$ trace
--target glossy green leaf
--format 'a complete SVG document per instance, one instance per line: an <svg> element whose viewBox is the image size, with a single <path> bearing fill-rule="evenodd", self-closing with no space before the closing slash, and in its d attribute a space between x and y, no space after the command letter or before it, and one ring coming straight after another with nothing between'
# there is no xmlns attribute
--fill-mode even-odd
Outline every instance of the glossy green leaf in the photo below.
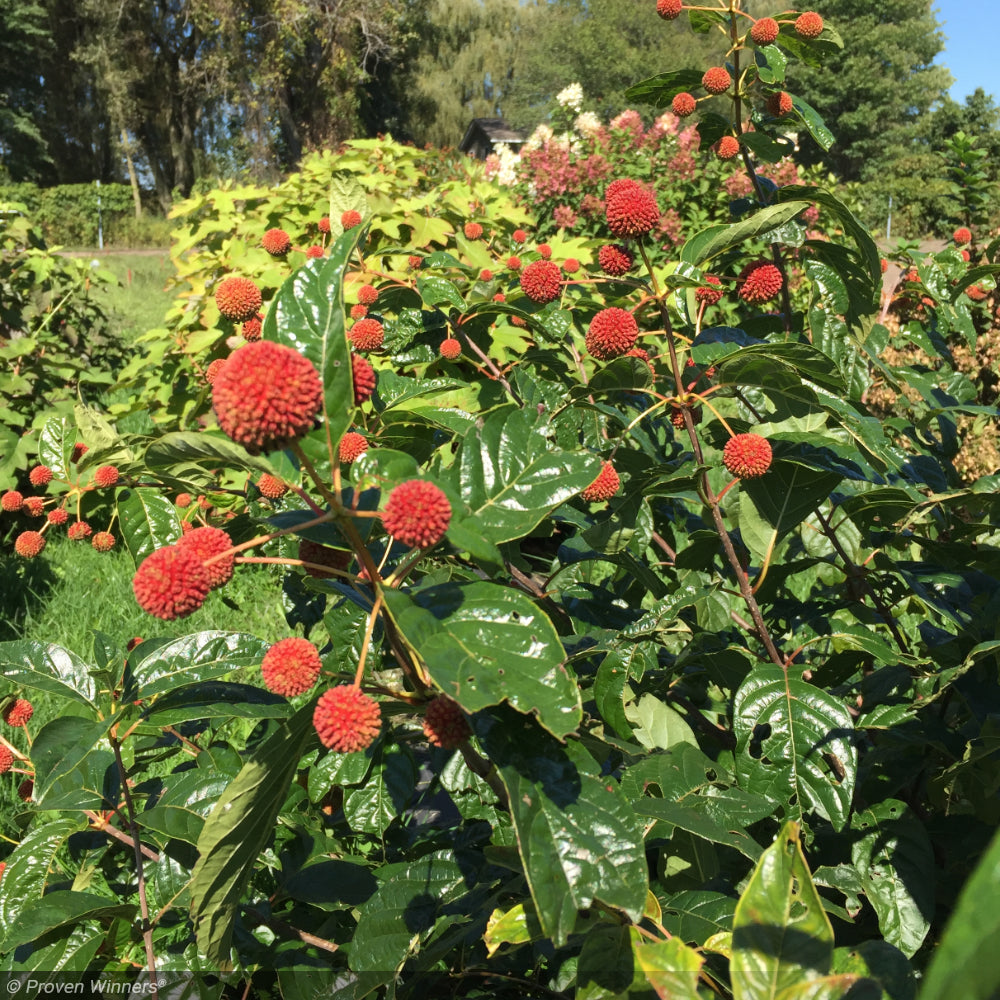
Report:
<svg viewBox="0 0 1000 1000"><path fill-rule="evenodd" d="M144 830L160 834L165 840L180 840L193 845L197 844L204 827L205 819L197 813L181 806L172 806L158 805L143 811L138 819Z"/></svg>
<svg viewBox="0 0 1000 1000"><path fill-rule="evenodd" d="M245 449L220 433L207 431L189 432L178 431L162 435L149 445L145 453L145 460L151 468L169 468L178 463L210 462L215 465L260 472L273 472L271 464L262 458L249 455Z"/></svg>
<svg viewBox="0 0 1000 1000"><path fill-rule="evenodd" d="M43 797L48 786L76 769L90 753L96 749L107 733L111 720L96 721L77 716L55 718L46 723L38 733L31 749L31 756L35 771L35 788L39 798Z"/></svg>
<svg viewBox="0 0 1000 1000"><path fill-rule="evenodd" d="M935 908L934 855L931 843L923 824L903 802L889 798L860 811L852 817L851 828L862 835L851 844L852 860L861 878L863 890L879 918L879 927L886 941L897 947L910 958L920 947L929 931Z"/></svg>
<svg viewBox="0 0 1000 1000"><path fill-rule="evenodd" d="M490 760L495 764L507 791L520 854L538 918L546 934L560 947L573 929L578 911L597 901L623 911L636 922L645 908L648 878L641 824L623 796L615 780L592 773L593 759L572 742L564 747L533 720L503 706L480 713L474 721L477 733Z"/></svg>
<svg viewBox="0 0 1000 1000"><path fill-rule="evenodd" d="M86 820L71 816L49 821L28 832L7 858L0 893L0 951L6 948L6 936L13 931L25 906L43 897L50 886L60 881L62 877L56 865L56 856L63 848L71 835L85 828Z"/></svg>
<svg viewBox="0 0 1000 1000"><path fill-rule="evenodd" d="M191 880L191 912L199 949L221 969L228 969L232 963L230 948L239 901L245 889L248 876L260 852L273 835L275 821L283 803L306 741L314 731L312 725L313 705L307 705L275 733L229 785L210 814L197 843L199 855Z"/></svg>
<svg viewBox="0 0 1000 1000"><path fill-rule="evenodd" d="M70 457L76 435L75 429L70 421L63 417L50 417L45 421L39 434L38 447L38 463L51 468L55 480L66 480L70 478Z"/></svg>
<svg viewBox="0 0 1000 1000"><path fill-rule="evenodd" d="M62 927L73 926L88 920L98 920L105 922L117 917L130 919L137 909L137 905L113 903L101 896L89 893L60 890L48 893L45 897L30 899L20 911L16 925L10 928L4 940L4 948L15 948Z"/></svg>
<svg viewBox="0 0 1000 1000"><path fill-rule="evenodd" d="M731 932L737 899L717 892L702 890L685 890L674 894L662 903L662 924L669 932L684 941L699 946L716 934Z"/></svg>
<svg viewBox="0 0 1000 1000"><path fill-rule="evenodd" d="M841 474L815 471L789 462L775 461L766 474L758 479L741 481L740 490L739 521L740 535L750 551L757 566L762 567L770 562L778 544L788 533L808 518L818 505L827 500L842 478Z"/></svg>
<svg viewBox="0 0 1000 1000"><path fill-rule="evenodd" d="M642 974L661 1000L698 1000L698 980L704 958L677 938L654 942L641 935L634 926L629 931L636 970Z"/></svg>
<svg viewBox="0 0 1000 1000"><path fill-rule="evenodd" d="M932 957L919 994L919 1000L953 1000L958 997L968 1000L992 1000L1000 989L1000 949L996 946L1000 937L1000 910L993 903L1000 895L1000 831L994 836L962 890L955 907L950 916L940 943Z"/></svg>
<svg viewBox="0 0 1000 1000"><path fill-rule="evenodd" d="M257 667L270 646L268 642L244 633L207 631L182 637L159 646L147 656L131 665L137 689L136 699L146 700L158 695L175 691L182 686L215 679L242 667Z"/></svg>
<svg viewBox="0 0 1000 1000"><path fill-rule="evenodd" d="M834 135L818 112L800 96L796 95L793 98L793 107L804 123L810 135L822 149L829 150L835 140Z"/></svg>
<svg viewBox="0 0 1000 1000"><path fill-rule="evenodd" d="M379 887L369 867L360 861L350 861L343 859L328 859L319 861L296 872L282 882L281 893L300 902L308 903L330 911L341 909L345 906L359 906L371 897Z"/></svg>
<svg viewBox="0 0 1000 1000"><path fill-rule="evenodd" d="M802 343L757 344L745 347L721 360L716 366L715 382L723 384L755 385L765 389L769 387L769 378L773 380L776 368L787 368L797 376L836 393L846 393L846 387L836 365L832 360L810 345Z"/></svg>
<svg viewBox="0 0 1000 1000"><path fill-rule="evenodd" d="M447 476L453 488L471 509L470 521L495 544L519 538L531 531L550 511L588 486L601 470L600 457L562 450L550 442L532 415L516 407L504 407L490 413L477 430L463 439L459 453Z"/></svg>
<svg viewBox="0 0 1000 1000"><path fill-rule="evenodd" d="M444 277L432 275L417 277L417 290L424 304L431 307L446 305L463 312L465 308L465 302L457 287Z"/></svg>
<svg viewBox="0 0 1000 1000"><path fill-rule="evenodd" d="M625 94L626 99L630 101L642 101L652 105L656 108L667 108L678 93L689 91L701 86L703 70L683 69L661 74L629 87Z"/></svg>
<svg viewBox="0 0 1000 1000"><path fill-rule="evenodd" d="M430 932L443 909L463 896L466 891L466 878L450 851L442 851L415 862L389 865L377 870L376 875L382 884L370 899L359 907L359 920L353 936L349 960L351 969L357 972L386 972L397 968L409 952L416 949L420 940Z"/></svg>
<svg viewBox="0 0 1000 1000"><path fill-rule="evenodd" d="M181 528L177 510L171 500L151 488L131 488L118 491L117 510L122 537L136 567L156 549L172 544L180 537Z"/></svg>
<svg viewBox="0 0 1000 1000"><path fill-rule="evenodd" d="M555 629L548 617L523 593L494 583L478 582L468 584L450 583L427 588L412 595L396 590L384 591L385 602L405 640L417 651L437 686L470 712L506 701L524 713L536 712L541 725L559 737L576 729L582 714L579 688L565 666L566 655Z"/></svg>
<svg viewBox="0 0 1000 1000"><path fill-rule="evenodd" d="M497 909L491 914L483 940L487 948L488 956L492 957L503 944L521 945L540 939L543 933L533 907L530 902L516 904L505 912Z"/></svg>
<svg viewBox="0 0 1000 1000"><path fill-rule="evenodd" d="M852 718L840 700L774 665L761 665L754 668L737 691L733 702L733 728L737 738L736 767L740 787L784 803L787 816L800 817L813 808L840 830L849 816L857 770L857 751Z"/></svg>
<svg viewBox="0 0 1000 1000"><path fill-rule="evenodd" d="M90 675L88 665L71 651L59 646L31 640L21 640L0 643L0 674L14 685L24 685L64 699L68 699L96 711L96 684Z"/></svg>
<svg viewBox="0 0 1000 1000"><path fill-rule="evenodd" d="M730 971L734 1000L776 1000L780 997L801 995L785 993L825 976L830 971L833 955L833 931L811 878L801 846L799 825L790 821L784 825L775 842L762 855L737 905L734 917Z"/></svg>
<svg viewBox="0 0 1000 1000"><path fill-rule="evenodd" d="M59 986L65 987L69 973L81 974L92 970L94 957L108 936L105 928L94 923L61 928L61 933L50 934L43 945L37 945L25 957L18 952L10 952L0 966L7 973L22 973L31 972L39 994L51 987L53 994Z"/></svg>
<svg viewBox="0 0 1000 1000"><path fill-rule="evenodd" d="M694 798L683 804L656 798L644 798L634 803L635 812L641 816L647 816L689 832L707 841L731 847L752 860L756 860L761 854L761 847L737 824L726 825L706 815L700 808L700 800Z"/></svg>
<svg viewBox="0 0 1000 1000"><path fill-rule="evenodd" d="M681 249L681 260L697 266L748 239L764 237L771 230L792 219L808 207L809 202L789 202L785 204L764 207L749 217L731 225L712 226L699 232L687 240Z"/></svg>
<svg viewBox="0 0 1000 1000"><path fill-rule="evenodd" d="M366 227L355 227L341 234L330 247L327 258L309 261L290 275L279 290L267 311L263 325L262 336L294 349L311 361L321 376L324 387L323 413L325 438L335 444L349 427L354 415L353 377L349 346L346 335L343 282L346 266L359 241L367 235Z"/></svg>
<svg viewBox="0 0 1000 1000"><path fill-rule="evenodd" d="M257 686L216 681L205 681L197 684L186 685L155 700L145 712L147 718L157 726L174 726L188 721L224 718L245 718L250 719L285 718L293 712L286 699Z"/></svg>
<svg viewBox="0 0 1000 1000"><path fill-rule="evenodd" d="M400 748L390 748L379 752L376 758L374 768L363 786L346 791L343 804L344 815L355 832L382 835L390 824L399 817L411 800L416 786L417 772L412 756Z"/></svg>

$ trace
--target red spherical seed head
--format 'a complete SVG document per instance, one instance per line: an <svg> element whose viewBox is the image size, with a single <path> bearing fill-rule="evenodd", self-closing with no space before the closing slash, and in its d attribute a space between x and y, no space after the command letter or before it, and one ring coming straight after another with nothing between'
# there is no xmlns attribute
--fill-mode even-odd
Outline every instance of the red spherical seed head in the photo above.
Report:
<svg viewBox="0 0 1000 1000"><path fill-rule="evenodd" d="M23 509L30 517L41 517L44 513L45 497L29 496L24 498L23 503Z"/></svg>
<svg viewBox="0 0 1000 1000"><path fill-rule="evenodd" d="M111 488L118 484L120 477L119 470L114 465L105 465L98 468L94 475L93 482L96 487L101 488Z"/></svg>
<svg viewBox="0 0 1000 1000"><path fill-rule="evenodd" d="M281 640L270 647L263 658L261 665L262 676L266 688L273 693L286 697L294 697L304 693L313 687L320 674L322 664L318 649L305 638L292 637Z"/></svg>
<svg viewBox="0 0 1000 1000"><path fill-rule="evenodd" d="M342 436L339 446L339 456L341 463L350 464L367 451L368 443L363 434L356 432L348 432Z"/></svg>
<svg viewBox="0 0 1000 1000"><path fill-rule="evenodd" d="M958 227L953 234L953 240L958 245L970 244L972 240L972 232L966 227Z"/></svg>
<svg viewBox="0 0 1000 1000"><path fill-rule="evenodd" d="M351 358L352 368L352 375L355 405L360 406L371 397L376 386L376 377L374 369L366 359L356 354L352 354Z"/></svg>
<svg viewBox="0 0 1000 1000"><path fill-rule="evenodd" d="M598 262L602 271L611 276L621 276L627 273L632 267L634 263L634 256L625 246L618 244L610 244L600 247L598 253Z"/></svg>
<svg viewBox="0 0 1000 1000"><path fill-rule="evenodd" d="M175 499L174 503L178 508L183 509L189 507L192 501L192 496L188 493L179 493Z"/></svg>
<svg viewBox="0 0 1000 1000"><path fill-rule="evenodd" d="M60 525L65 524L68 520L68 513L66 509L62 507L56 507L49 511L47 515L47 520L49 524L56 525Z"/></svg>
<svg viewBox="0 0 1000 1000"><path fill-rule="evenodd" d="M643 235L651 231L660 219L660 213L655 194L640 185L617 188L612 194L610 186L606 202L606 218L610 230L616 237L634 237Z"/></svg>
<svg viewBox="0 0 1000 1000"><path fill-rule="evenodd" d="M20 510L24 503L24 498L22 494L15 490L11 490L4 493L0 499L0 509L7 512L16 512Z"/></svg>
<svg viewBox="0 0 1000 1000"><path fill-rule="evenodd" d="M322 216L319 220L317 224L319 232L324 233L329 233L331 229L329 216Z"/></svg>
<svg viewBox="0 0 1000 1000"><path fill-rule="evenodd" d="M657 0L657 12L660 17L666 20L674 20L679 16L683 8L683 4L682 0Z"/></svg>
<svg viewBox="0 0 1000 1000"><path fill-rule="evenodd" d="M353 686L341 685L328 690L318 699L313 718L314 726L323 745L338 752L356 752L364 750L375 740L381 727L381 713L378 703Z"/></svg>
<svg viewBox="0 0 1000 1000"><path fill-rule="evenodd" d="M366 306L359 304L354 304L350 310L350 317L355 320L362 319L367 316L368 310Z"/></svg>
<svg viewBox="0 0 1000 1000"><path fill-rule="evenodd" d="M175 545L181 551L192 555L201 562L209 580L210 588L215 589L229 582L233 575L235 554L231 552L232 541L229 535L220 528L206 526L197 528L182 536ZM206 562L216 556L222 556L211 562Z"/></svg>
<svg viewBox="0 0 1000 1000"><path fill-rule="evenodd" d="M288 491L288 487L284 481L277 477L264 473L266 474L262 474L256 485L262 495L270 499L279 499L286 495Z"/></svg>
<svg viewBox="0 0 1000 1000"><path fill-rule="evenodd" d="M768 96L766 103L766 109L773 117L782 117L792 112L793 108L793 101L791 96L787 92L781 91Z"/></svg>
<svg viewBox="0 0 1000 1000"><path fill-rule="evenodd" d="M801 14L796 20L794 25L796 33L803 38L812 39L817 37L822 33L823 27L823 19L819 14L813 11L808 11Z"/></svg>
<svg viewBox="0 0 1000 1000"><path fill-rule="evenodd" d="M133 590L138 603L148 613L165 620L172 620L188 616L202 606L211 589L211 578L196 554L173 545L157 549L140 564L133 579Z"/></svg>
<svg viewBox="0 0 1000 1000"><path fill-rule="evenodd" d="M316 259L324 257L325 252L323 247L319 245L311 245L306 250L306 255L307 259Z"/></svg>
<svg viewBox="0 0 1000 1000"><path fill-rule="evenodd" d="M455 338L449 337L442 341L439 347L439 355L446 360L453 361L458 359L462 353L461 343Z"/></svg>
<svg viewBox="0 0 1000 1000"><path fill-rule="evenodd" d="M961 249L961 254L963 261L968 262L971 260L971 255L969 251L965 249Z"/></svg>
<svg viewBox="0 0 1000 1000"><path fill-rule="evenodd" d="M15 540L14 546L16 554L24 558L33 558L40 554L44 548L46 543L44 536L38 532L29 530L20 533Z"/></svg>
<svg viewBox="0 0 1000 1000"><path fill-rule="evenodd" d="M67 535L69 539L74 541L86 539L92 535L92 527L86 521L78 521L71 524L67 530Z"/></svg>
<svg viewBox="0 0 1000 1000"><path fill-rule="evenodd" d="M262 304L261 292L254 282L245 277L233 276L222 280L215 293L215 300L220 313L226 318L234 322L242 323L256 316Z"/></svg>
<svg viewBox="0 0 1000 1000"><path fill-rule="evenodd" d="M427 705L423 726L424 733L430 743L443 749L452 750L470 738L472 731L468 721L461 708L456 702L441 694Z"/></svg>
<svg viewBox="0 0 1000 1000"><path fill-rule="evenodd" d="M543 259L547 260L551 258L552 252L551 248L547 243L537 244L536 251Z"/></svg>
<svg viewBox="0 0 1000 1000"><path fill-rule="evenodd" d="M580 270L581 266L579 260L572 258L567 258L564 262L562 266L564 273L569 274L573 274Z"/></svg>
<svg viewBox="0 0 1000 1000"><path fill-rule="evenodd" d="M12 751L6 745L0 744L0 774L4 774L10 771L13 766L14 758Z"/></svg>
<svg viewBox="0 0 1000 1000"><path fill-rule="evenodd" d="M380 321L370 318L364 318L357 321L348 332L348 339L356 350L364 352L376 350L381 347L384 342L384 329Z"/></svg>
<svg viewBox="0 0 1000 1000"><path fill-rule="evenodd" d="M52 470L48 467L44 465L37 465L29 472L29 480L32 485L37 487L46 485L52 480L53 476Z"/></svg>
<svg viewBox="0 0 1000 1000"><path fill-rule="evenodd" d="M89 449L86 444L78 442L74 446L71 458L71 462L76 465L82 457Z"/></svg>
<svg viewBox="0 0 1000 1000"><path fill-rule="evenodd" d="M882 274L886 273L888 269L889 263L886 258L880 258L880 269Z"/></svg>
<svg viewBox="0 0 1000 1000"><path fill-rule="evenodd" d="M451 514L450 504L444 492L433 483L423 480L411 480L401 484L391 491L383 515L383 525L389 535L406 545L416 548L429 548L437 544L444 536L450 522Z"/></svg>
<svg viewBox="0 0 1000 1000"><path fill-rule="evenodd" d="M273 228L266 231L262 237L261 244L267 253L275 257L282 257L286 255L291 248L291 241L287 232L279 228Z"/></svg>
<svg viewBox="0 0 1000 1000"><path fill-rule="evenodd" d="M19 727L29 722L33 714L33 706L27 699L17 698L14 702L5 709L3 713L3 719L5 723L13 727Z"/></svg>
<svg viewBox="0 0 1000 1000"><path fill-rule="evenodd" d="M559 298L561 286L561 273L559 267L551 261L545 260L538 260L527 265L521 275L521 287L529 299L542 304L554 301Z"/></svg>
<svg viewBox="0 0 1000 1000"><path fill-rule="evenodd" d="M588 502L600 502L608 500L617 493L620 485L620 477L610 461L604 461L601 472L593 482L580 493L581 498Z"/></svg>
<svg viewBox="0 0 1000 1000"><path fill-rule="evenodd" d="M587 350L595 358L606 361L623 355L634 346L638 333L638 325L633 315L626 310L618 307L611 307L599 311L591 321L585 340Z"/></svg>
<svg viewBox="0 0 1000 1000"><path fill-rule="evenodd" d="M484 268L480 274L480 280L485 281L491 281L493 277L493 273L489 268Z"/></svg>
<svg viewBox="0 0 1000 1000"><path fill-rule="evenodd" d="M358 291L358 301L363 305L372 305L378 298L379 292L372 284L364 284Z"/></svg>
<svg viewBox="0 0 1000 1000"><path fill-rule="evenodd" d="M762 46L771 44L777 39L780 29L777 21L770 17L765 17L756 21L750 32L750 36L754 43Z"/></svg>
<svg viewBox="0 0 1000 1000"><path fill-rule="evenodd" d="M739 154L740 148L739 142L735 137L726 135L720 138L714 147L718 158L725 161L733 159Z"/></svg>
<svg viewBox="0 0 1000 1000"><path fill-rule="evenodd" d="M722 297L723 293L721 286L721 281L717 276L710 275L705 277L706 285L696 289L695 296L697 301L706 303L708 305L714 305L718 303Z"/></svg>
<svg viewBox="0 0 1000 1000"><path fill-rule="evenodd" d="M523 265L520 257L516 255L512 255L507 259L506 264L507 268L513 271L519 271Z"/></svg>
<svg viewBox="0 0 1000 1000"><path fill-rule="evenodd" d="M466 238L472 240L478 240L483 234L483 228L480 224L473 222L468 222L464 224L463 231Z"/></svg>
<svg viewBox="0 0 1000 1000"><path fill-rule="evenodd" d="M676 95L672 101L672 112L679 117L687 117L694 113L696 109L696 99L689 92L683 92Z"/></svg>
<svg viewBox="0 0 1000 1000"><path fill-rule="evenodd" d="M209 385L213 385L217 379L228 358L220 358L212 361L207 367L205 371L205 378Z"/></svg>
<svg viewBox="0 0 1000 1000"><path fill-rule="evenodd" d="M283 447L307 433L312 428L323 401L323 384L313 364L292 348L270 341L260 341L240 348L228 358L213 387L213 405L220 427L232 439L254 454Z"/></svg>
<svg viewBox="0 0 1000 1000"><path fill-rule="evenodd" d="M351 552L332 548L312 541L308 539L301 539L298 548L298 558L304 562L320 566L326 566L336 570L345 570L350 564L353 557ZM306 574L318 578L333 578L336 574L311 567L305 567Z"/></svg>
<svg viewBox="0 0 1000 1000"><path fill-rule="evenodd" d="M107 552L114 548L116 541L115 536L109 532L97 532L93 537L91 543L93 548L99 552Z"/></svg>
<svg viewBox="0 0 1000 1000"><path fill-rule="evenodd" d="M743 301L752 304L764 303L772 299L780 292L783 282L781 272L775 265L764 262L754 262L744 268L738 278L739 296Z"/></svg>
<svg viewBox="0 0 1000 1000"><path fill-rule="evenodd" d="M498 302L502 302L501 303L506 301L506 296L502 292L498 292L492 296L492 301Z"/></svg>
<svg viewBox="0 0 1000 1000"><path fill-rule="evenodd" d="M241 332L244 339L248 342L255 342L260 340L262 335L262 321L260 317L256 316L243 323Z"/></svg>
<svg viewBox="0 0 1000 1000"><path fill-rule="evenodd" d="M516 229L512 234L512 241L518 244L523 244L527 242L528 234L522 229Z"/></svg>
<svg viewBox="0 0 1000 1000"><path fill-rule="evenodd" d="M714 95L719 95L728 91L732 84L732 79L725 67L711 67L704 74L702 78L702 85L708 92Z"/></svg>
<svg viewBox="0 0 1000 1000"><path fill-rule="evenodd" d="M362 218L360 214L355 210L349 210L342 213L340 221L342 227L345 231L356 227L361 224Z"/></svg>
<svg viewBox="0 0 1000 1000"><path fill-rule="evenodd" d="M760 435L752 433L742 433L730 438L723 450L723 463L730 474L741 480L758 478L766 473L770 467L772 459L772 450L768 441Z"/></svg>
<svg viewBox="0 0 1000 1000"><path fill-rule="evenodd" d="M30 802L33 794L33 779L25 779L18 787L17 793L19 798L25 802Z"/></svg>
<svg viewBox="0 0 1000 1000"><path fill-rule="evenodd" d="M510 320L511 324L517 327L522 328L526 328L528 324L522 317L515 315L511 315Z"/></svg>
<svg viewBox="0 0 1000 1000"><path fill-rule="evenodd" d="M412 255L407 258L409 267L412 269L418 269L422 266L423 258L415 255Z"/></svg>

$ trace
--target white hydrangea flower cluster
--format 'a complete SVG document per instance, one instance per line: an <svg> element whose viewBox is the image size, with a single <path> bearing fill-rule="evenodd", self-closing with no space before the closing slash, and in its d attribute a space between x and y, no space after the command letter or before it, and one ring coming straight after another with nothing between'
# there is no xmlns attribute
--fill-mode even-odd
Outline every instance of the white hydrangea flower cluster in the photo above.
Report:
<svg viewBox="0 0 1000 1000"><path fill-rule="evenodd" d="M582 107L584 96L582 85L578 82L574 82L563 89L560 93L556 95L556 101L562 107L568 108L575 113L579 113Z"/></svg>
<svg viewBox="0 0 1000 1000"><path fill-rule="evenodd" d="M578 115L573 124L577 132L585 136L593 136L599 133L603 127L600 119L597 114L591 111L587 111Z"/></svg>
<svg viewBox="0 0 1000 1000"><path fill-rule="evenodd" d="M497 182L503 186L513 186L517 181L517 166L519 162L519 157L507 143L498 143L494 148L494 152L497 158L498 166L494 176Z"/></svg>

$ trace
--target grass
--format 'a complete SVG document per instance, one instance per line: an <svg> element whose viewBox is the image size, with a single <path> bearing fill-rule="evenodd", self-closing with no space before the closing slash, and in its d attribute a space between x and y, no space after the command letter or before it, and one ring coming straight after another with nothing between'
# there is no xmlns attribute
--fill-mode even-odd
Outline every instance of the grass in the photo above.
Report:
<svg viewBox="0 0 1000 1000"><path fill-rule="evenodd" d="M131 590L135 570L130 555L121 548L102 555L84 542L72 542L63 536L54 537L37 560L22 560L12 554L0 556L0 576L11 585L5 586L0 597L0 640L31 639L63 646L87 660L92 650L94 629L102 631L124 644L133 637L176 637L206 630L245 631L272 642L289 635L280 602L280 568L261 566L238 566L232 581L221 590L212 593L202 608L184 620L168 622L153 618L140 609Z"/></svg>
<svg viewBox="0 0 1000 1000"><path fill-rule="evenodd" d="M173 273L168 250L151 252L128 252L104 254L96 257L103 268L112 272L118 280L119 286L104 286L96 290L95 297L110 316L111 332L130 344L149 330L163 325L163 319L172 302L173 295L165 290L166 283Z"/></svg>

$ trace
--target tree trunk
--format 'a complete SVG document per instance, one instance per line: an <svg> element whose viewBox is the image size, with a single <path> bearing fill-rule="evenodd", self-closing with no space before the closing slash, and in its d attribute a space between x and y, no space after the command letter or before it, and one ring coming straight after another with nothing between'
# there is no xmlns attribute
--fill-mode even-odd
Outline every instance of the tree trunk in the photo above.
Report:
<svg viewBox="0 0 1000 1000"><path fill-rule="evenodd" d="M135 218L139 220L142 216L142 210L141 195L136 173L131 153L131 142L128 137L126 130L122 128L122 145L125 156L130 183L132 191L135 211Z"/></svg>

